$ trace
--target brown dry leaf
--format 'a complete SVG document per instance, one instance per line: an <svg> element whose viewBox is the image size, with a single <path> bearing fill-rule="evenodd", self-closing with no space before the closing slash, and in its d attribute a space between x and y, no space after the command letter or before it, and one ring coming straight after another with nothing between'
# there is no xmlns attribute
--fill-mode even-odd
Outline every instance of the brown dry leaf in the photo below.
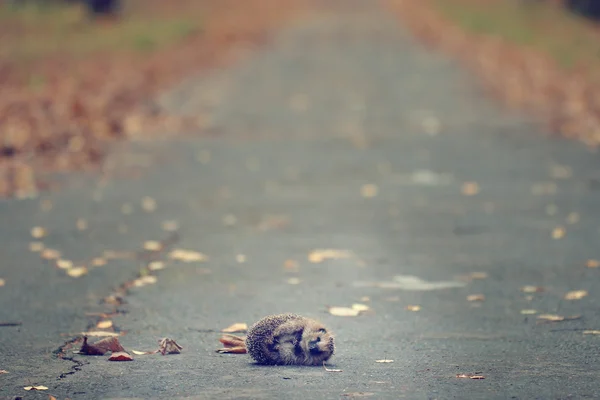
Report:
<svg viewBox="0 0 600 400"><path fill-rule="evenodd" d="M124 351L119 351L121 352L116 352L112 353L110 357L107 359L110 361L133 361L133 357L131 355Z"/></svg>
<svg viewBox="0 0 600 400"><path fill-rule="evenodd" d="M41 252L45 247L43 242L38 241L34 241L29 243L29 250L32 252Z"/></svg>
<svg viewBox="0 0 600 400"><path fill-rule="evenodd" d="M106 265L107 261L105 258L101 257L97 257L93 259L92 258L91 264L92 266L97 267L103 266Z"/></svg>
<svg viewBox="0 0 600 400"><path fill-rule="evenodd" d="M60 258L61 254L59 251L52 249L46 248L41 251L41 257L44 259L50 260L51 259L56 259Z"/></svg>
<svg viewBox="0 0 600 400"><path fill-rule="evenodd" d="M245 338L236 335L226 334L225 335L221 335L223 336L218 340L226 347L234 347L245 346Z"/></svg>
<svg viewBox="0 0 600 400"><path fill-rule="evenodd" d="M142 208L147 212L151 212L155 211L157 207L157 203L156 202L153 198L147 196L142 199Z"/></svg>
<svg viewBox="0 0 600 400"><path fill-rule="evenodd" d="M564 237L566 233L565 229L562 227L556 227L552 232L552 238L555 239L560 239Z"/></svg>
<svg viewBox="0 0 600 400"><path fill-rule="evenodd" d="M89 331L87 332L82 332L81 334L82 336L95 337L117 337L122 335L120 333L104 331Z"/></svg>
<svg viewBox="0 0 600 400"><path fill-rule="evenodd" d="M408 305L404 308L409 311L417 312L421 310L421 306L417 305Z"/></svg>
<svg viewBox="0 0 600 400"><path fill-rule="evenodd" d="M378 186L374 184L366 184L361 187L361 193L362 197L369 198L371 198L377 196L378 192Z"/></svg>
<svg viewBox="0 0 600 400"><path fill-rule="evenodd" d="M113 322L110 320L102 320L104 321L99 321L96 325L97 328L102 329L107 329L112 327L113 326Z"/></svg>
<svg viewBox="0 0 600 400"><path fill-rule="evenodd" d="M352 257L352 253L348 250L326 249L316 249L309 253L308 260L313 263L320 263L327 259L346 259Z"/></svg>
<svg viewBox="0 0 600 400"><path fill-rule="evenodd" d="M462 186L461 191L463 195L468 196L472 196L478 194L480 189L479 190L479 185L475 182L464 182Z"/></svg>
<svg viewBox="0 0 600 400"><path fill-rule="evenodd" d="M326 367L325 360L323 363L323 366L326 372L344 372L340 369L330 369Z"/></svg>
<svg viewBox="0 0 600 400"><path fill-rule="evenodd" d="M596 268L600 267L600 261L593 259L591 259L586 262L586 267L589 268Z"/></svg>
<svg viewBox="0 0 600 400"><path fill-rule="evenodd" d="M124 350L117 337L109 337L102 339L97 342L92 344L88 344L88 340L87 336L84 336L84 340L81 349L80 347L79 353L87 355L103 355L109 352L119 352Z"/></svg>
<svg viewBox="0 0 600 400"><path fill-rule="evenodd" d="M62 259L58 259L56 262L56 266L61 269L69 269L73 267L73 262L70 260Z"/></svg>
<svg viewBox="0 0 600 400"><path fill-rule="evenodd" d="M208 260L208 258L205 254L198 252L189 250L179 249L175 249L170 252L168 256L172 259L184 262L204 262Z"/></svg>
<svg viewBox="0 0 600 400"><path fill-rule="evenodd" d="M545 291L545 288L543 287L535 286L531 285L527 285L522 287L521 286L521 291L523 291L525 293L537 293Z"/></svg>
<svg viewBox="0 0 600 400"><path fill-rule="evenodd" d="M156 283L157 281L157 277L153 275L146 275L136 279L132 282L132 286L137 287L141 287Z"/></svg>
<svg viewBox="0 0 600 400"><path fill-rule="evenodd" d="M226 328L221 330L221 332L227 333L244 332L248 330L248 325L245 323L235 323Z"/></svg>
<svg viewBox="0 0 600 400"><path fill-rule="evenodd" d="M532 315L537 313L539 311L532 309L524 309L520 311L521 314L526 315Z"/></svg>
<svg viewBox="0 0 600 400"><path fill-rule="evenodd" d="M576 291L571 291L565 294L564 299L567 300L578 300L588 295L588 292L585 290L574 290Z"/></svg>
<svg viewBox="0 0 600 400"><path fill-rule="evenodd" d="M78 278L82 276L87 274L88 272L87 268L84 266L79 266L77 267L73 267L66 270L67 275L68 275L74 278Z"/></svg>
<svg viewBox="0 0 600 400"><path fill-rule="evenodd" d="M485 299L485 295L481 294L472 294L467 296L467 301L471 302L480 301L484 301Z"/></svg>
<svg viewBox="0 0 600 400"><path fill-rule="evenodd" d="M148 264L148 269L151 271L161 270L165 268L165 263L161 261L153 261Z"/></svg>
<svg viewBox="0 0 600 400"><path fill-rule="evenodd" d="M394 361L395 360L386 359L382 359L380 360L375 360L376 363L393 363Z"/></svg>
<svg viewBox="0 0 600 400"><path fill-rule="evenodd" d="M33 386L28 386L24 387L24 390L29 391L34 391L38 390L42 391L44 390L48 390L48 387L41 385L37 385Z"/></svg>
<svg viewBox="0 0 600 400"><path fill-rule="evenodd" d="M459 378L465 378L478 380L482 379L486 379L485 378L483 375L467 374L457 374L456 377Z"/></svg>
<svg viewBox="0 0 600 400"><path fill-rule="evenodd" d="M169 354L179 354L183 348L179 345L173 340L169 338L164 338L159 341L159 351L162 355Z"/></svg>
<svg viewBox="0 0 600 400"><path fill-rule="evenodd" d="M54 396L50 395L48 395L48 400L57 400Z"/></svg>
<svg viewBox="0 0 600 400"><path fill-rule="evenodd" d="M361 311L353 308L347 307L339 307L336 306L332 307L328 307L328 311L331 315L345 317L355 317L359 315L360 315Z"/></svg>
<svg viewBox="0 0 600 400"><path fill-rule="evenodd" d="M162 248L162 244L158 241L153 240L149 240L149 241L144 242L143 247L145 250L152 251L160 251Z"/></svg>
<svg viewBox="0 0 600 400"><path fill-rule="evenodd" d="M43 228L38 226L31 228L31 232L30 232L32 237L38 239L45 237L47 235L47 231Z"/></svg>
<svg viewBox="0 0 600 400"><path fill-rule="evenodd" d="M600 335L600 330L584 330L583 333L585 335Z"/></svg>
<svg viewBox="0 0 600 400"><path fill-rule="evenodd" d="M6 282L5 279L1 278L0 279L0 287L1 287L5 286Z"/></svg>

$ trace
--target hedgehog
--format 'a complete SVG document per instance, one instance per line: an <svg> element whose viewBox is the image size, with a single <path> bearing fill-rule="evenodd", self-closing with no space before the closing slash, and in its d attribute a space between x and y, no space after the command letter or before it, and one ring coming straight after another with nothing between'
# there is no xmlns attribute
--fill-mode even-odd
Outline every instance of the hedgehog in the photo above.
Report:
<svg viewBox="0 0 600 400"><path fill-rule="evenodd" d="M334 339L332 333L327 330L323 324L315 320L294 314L271 315L263 318L250 327L245 340L230 335L229 340L222 338L222 343L234 345L236 350L231 352L248 352L257 364L268 365L304 365L308 366L323 365L334 353Z"/></svg>

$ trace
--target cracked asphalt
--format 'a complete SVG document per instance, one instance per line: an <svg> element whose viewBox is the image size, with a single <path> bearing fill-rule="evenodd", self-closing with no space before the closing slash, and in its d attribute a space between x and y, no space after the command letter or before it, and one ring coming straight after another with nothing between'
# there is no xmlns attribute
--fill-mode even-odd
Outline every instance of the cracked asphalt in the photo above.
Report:
<svg viewBox="0 0 600 400"><path fill-rule="evenodd" d="M587 268L586 261L600 258L600 162L597 155L579 144L544 133L526 116L508 112L484 96L473 78L445 56L424 49L376 2L343 1L319 15L301 20L275 35L270 43L238 64L191 78L159 99L171 112L210 117L210 135L192 132L179 137L135 138L113 150L102 173L63 175L63 188L37 199L0 201L0 276L6 283L0 290L0 323L21 322L18 326L0 326L0 378L0 396L29 398L112 399L189 398L206 399L337 398L356 397L424 399L559 399L600 398L598 348L600 336L583 332L600 329L600 268ZM107 311L101 300L138 275L147 258L113 259L76 279L30 250L31 228L39 225L49 232L39 240L79 266L106 251L139 251L145 241L167 239L163 221L178 221L178 240L156 258L166 261L154 284L129 290L118 314L111 317L125 349L152 350L162 336L173 338L184 348L180 355L134 355L134 362L108 362L106 357L81 356L65 344L86 330L93 330L98 318L88 314ZM336 333L336 353L328 365L343 372L328 372L319 367L264 367L253 365L247 355L218 354L220 330L236 322L252 323L264 315L289 311L320 319ZM172 247L199 251L210 257L207 262L175 263L164 256ZM355 318L329 315L326 306L349 306L355 303L367 304L372 311ZM350 250L355 257L311 263L307 255L315 249ZM397 278L414 276L428 282L453 282L457 287L436 289ZM576 319L540 324L539 314L555 314ZM565 293L583 289L589 293L580 300L564 300ZM155 199L156 210L143 209L143 197ZM25 392L27 385L46 385L47 391ZM457 374L483 374L483 380L457 378ZM523 293L524 285L543 287L543 292ZM472 294L484 294L484 301L467 301ZM407 311L408 305L420 305L420 311Z"/></svg>

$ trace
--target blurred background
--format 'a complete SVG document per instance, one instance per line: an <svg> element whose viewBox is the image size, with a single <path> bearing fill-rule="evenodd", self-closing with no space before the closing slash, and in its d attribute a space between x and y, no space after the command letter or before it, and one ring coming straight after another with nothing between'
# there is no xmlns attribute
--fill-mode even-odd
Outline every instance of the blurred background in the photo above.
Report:
<svg viewBox="0 0 600 400"><path fill-rule="evenodd" d="M204 129L207 121L166 115L152 100L157 93L202 68L213 68L230 59L232 48L249 48L265 40L267 32L313 9L327 5L327 1L226 0L3 0L0 7L0 196L27 197L50 185L41 172L94 168L98 166L109 143L125 137L160 130ZM600 141L600 122L595 88L598 81L600 38L597 22L600 18L600 0L383 0L424 42L445 48L474 69L494 93L511 105L532 111L565 135L578 138L595 147ZM567 85L573 74L587 82L584 87Z"/></svg>

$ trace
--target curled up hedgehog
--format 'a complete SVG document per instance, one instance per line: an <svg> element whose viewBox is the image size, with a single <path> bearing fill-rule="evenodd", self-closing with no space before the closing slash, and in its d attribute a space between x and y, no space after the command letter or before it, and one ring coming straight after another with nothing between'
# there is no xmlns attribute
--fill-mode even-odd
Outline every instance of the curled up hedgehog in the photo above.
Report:
<svg viewBox="0 0 600 400"><path fill-rule="evenodd" d="M223 353L248 353L258 364L269 365L323 365L334 353L334 339L332 335L323 324L315 320L293 314L280 314L265 317L250 327L245 338L232 335L224 335L220 340L226 347L216 351Z"/></svg>

